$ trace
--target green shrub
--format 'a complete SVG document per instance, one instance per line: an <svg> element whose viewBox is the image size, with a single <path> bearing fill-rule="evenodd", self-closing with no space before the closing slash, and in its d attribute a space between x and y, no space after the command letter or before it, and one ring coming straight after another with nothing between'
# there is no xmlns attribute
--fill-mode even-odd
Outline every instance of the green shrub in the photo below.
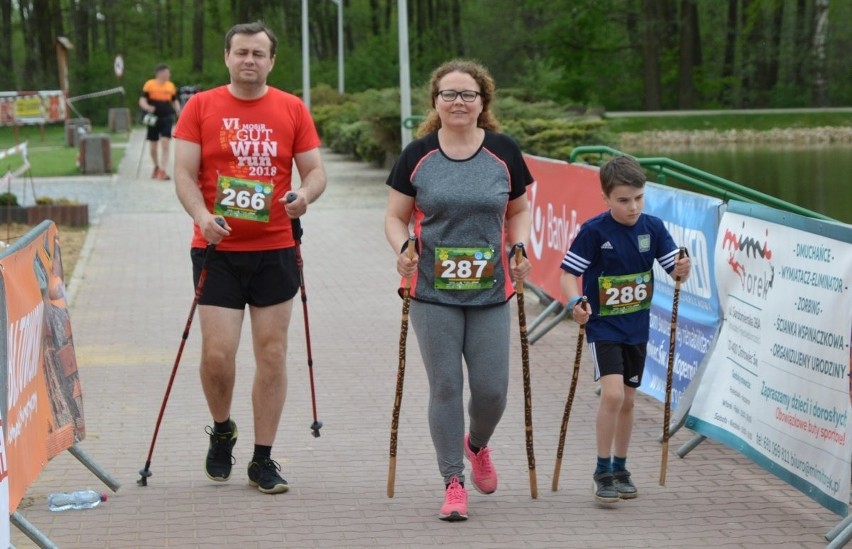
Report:
<svg viewBox="0 0 852 549"><path fill-rule="evenodd" d="M401 139L399 93L395 88L367 90L356 94L339 95L335 90L318 88L317 103L313 110L314 120L326 146L336 153L348 155L379 165L400 154ZM524 101L522 92L514 90L507 94L500 93L493 109L503 127L503 131L515 139L525 153L561 159L567 159L574 147L583 144L612 144L614 140L607 130L607 123L596 117L587 116L585 107L568 107L549 100ZM426 87L412 91L413 114L425 114L428 109Z"/></svg>
<svg viewBox="0 0 852 549"><path fill-rule="evenodd" d="M0 206L17 206L19 205L17 197L14 193L9 192L0 193Z"/></svg>

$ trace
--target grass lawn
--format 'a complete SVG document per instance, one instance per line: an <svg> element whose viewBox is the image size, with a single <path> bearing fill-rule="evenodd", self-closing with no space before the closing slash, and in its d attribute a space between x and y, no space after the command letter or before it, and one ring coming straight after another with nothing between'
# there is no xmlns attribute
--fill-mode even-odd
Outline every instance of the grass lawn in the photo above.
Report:
<svg viewBox="0 0 852 549"><path fill-rule="evenodd" d="M81 171L77 165L78 148L66 146L64 124L54 124L43 126L22 126L17 128L17 133L13 127L0 127L0 151L4 151L22 142L27 142L31 167L28 175L35 177L56 177L80 175ZM110 133L106 127L92 127L92 134L105 134L109 136L111 147L111 163L114 174L124 154L129 135L128 133ZM0 161L0 173L4 173L8 170L14 171L24 163L20 154L14 154Z"/></svg>

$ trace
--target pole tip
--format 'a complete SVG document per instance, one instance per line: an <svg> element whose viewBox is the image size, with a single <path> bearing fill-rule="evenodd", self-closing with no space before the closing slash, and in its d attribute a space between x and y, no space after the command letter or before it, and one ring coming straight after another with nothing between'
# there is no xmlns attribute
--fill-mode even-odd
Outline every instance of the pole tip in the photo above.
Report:
<svg viewBox="0 0 852 549"><path fill-rule="evenodd" d="M141 486L147 486L147 478L153 475L150 470L146 468L142 468L139 472L141 476L137 481L137 484Z"/></svg>
<svg viewBox="0 0 852 549"><path fill-rule="evenodd" d="M315 421L311 426L312 434L315 438L319 438L320 434L319 430L323 425L321 421Z"/></svg>

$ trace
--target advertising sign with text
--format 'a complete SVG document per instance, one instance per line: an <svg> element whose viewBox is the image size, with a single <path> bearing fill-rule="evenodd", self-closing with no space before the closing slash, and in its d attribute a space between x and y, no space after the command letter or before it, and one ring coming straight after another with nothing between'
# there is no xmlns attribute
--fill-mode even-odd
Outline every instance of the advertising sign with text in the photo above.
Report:
<svg viewBox="0 0 852 549"><path fill-rule="evenodd" d="M850 437L850 337L852 333L852 226L810 219L762 206L731 201L721 221L715 251L715 273L724 320L687 420L687 427L734 448L839 515L847 515L850 490L850 459L852 452Z"/></svg>

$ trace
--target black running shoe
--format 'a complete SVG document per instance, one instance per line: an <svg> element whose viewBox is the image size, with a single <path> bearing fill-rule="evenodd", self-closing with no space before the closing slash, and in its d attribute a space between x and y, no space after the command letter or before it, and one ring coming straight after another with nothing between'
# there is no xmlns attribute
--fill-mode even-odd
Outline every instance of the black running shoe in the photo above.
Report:
<svg viewBox="0 0 852 549"><path fill-rule="evenodd" d="M268 494L282 493L288 491L289 487L287 481L279 475L280 465L272 459L264 458L258 461L254 461L249 464L248 469L249 484L254 487L257 487L260 492Z"/></svg>
<svg viewBox="0 0 852 549"><path fill-rule="evenodd" d="M610 472L604 472L593 475L595 486L595 497L598 502L603 503L613 503L618 502L620 498L618 490L616 487L614 475Z"/></svg>
<svg viewBox="0 0 852 549"><path fill-rule="evenodd" d="M624 470L622 471L618 471L613 473L617 490L621 499L630 499L638 497L638 490L632 481L629 471Z"/></svg>
<svg viewBox="0 0 852 549"><path fill-rule="evenodd" d="M205 470L206 475L212 480L222 482L227 481L230 477L232 466L236 461L232 454L232 450L237 440L237 427L234 421L231 419L231 432L219 433L215 432L213 428L209 426L205 427L205 431L209 436L209 446L206 459Z"/></svg>

